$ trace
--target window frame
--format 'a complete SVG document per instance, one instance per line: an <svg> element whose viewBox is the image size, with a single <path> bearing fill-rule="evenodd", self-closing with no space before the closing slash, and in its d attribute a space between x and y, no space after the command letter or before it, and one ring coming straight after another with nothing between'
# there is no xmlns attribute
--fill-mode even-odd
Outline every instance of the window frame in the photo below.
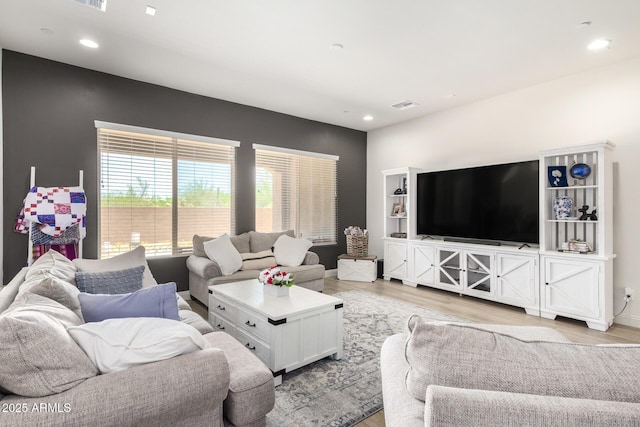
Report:
<svg viewBox="0 0 640 427"><path fill-rule="evenodd" d="M334 214L333 235L330 241L322 240L312 241L314 246L326 246L337 245L338 241L338 166L339 156L330 154L306 151L266 145L255 143L251 146L254 150L255 168L255 181L254 181L256 192L257 190L258 179L257 172L258 166L257 162L258 150L284 154L292 156L312 158L317 158L327 160L335 161L335 174L332 181L334 192L333 199L334 207L333 205ZM298 214L295 219L293 227L295 234L299 236L302 217ZM254 203L254 211L257 210L257 199ZM256 213L256 223L257 221L257 211ZM281 230L271 230L272 232Z"/></svg>
<svg viewBox="0 0 640 427"><path fill-rule="evenodd" d="M240 145L239 141L183 133L135 126L95 120L97 147L97 174L98 178L97 189L98 258L103 259L102 224L102 184L102 161L101 157L104 152L101 146L101 138L100 131L115 131L128 132L147 136L150 140L154 137L170 138L173 148L170 160L172 173L171 182L171 254L147 254L147 258L178 257L188 255L194 251L192 246L180 246L178 239L179 199L178 194L179 190L178 185L179 178L178 169L178 160L185 160L179 157L178 148L180 144L192 142L197 143L208 143L231 147L233 151L233 157L230 163L230 218L230 225L232 229L227 232L233 235L236 231L235 216L236 194L237 186L235 180L237 173L237 154L236 150ZM158 157L149 157L153 159Z"/></svg>

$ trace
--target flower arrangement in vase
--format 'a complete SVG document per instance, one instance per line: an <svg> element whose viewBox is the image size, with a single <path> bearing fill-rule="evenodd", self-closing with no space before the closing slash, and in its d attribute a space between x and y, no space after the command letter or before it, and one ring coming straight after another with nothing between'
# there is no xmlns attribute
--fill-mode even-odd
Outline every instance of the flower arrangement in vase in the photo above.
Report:
<svg viewBox="0 0 640 427"><path fill-rule="evenodd" d="M293 275L281 270L278 266L273 266L260 272L258 279L264 286L263 287L264 292L276 296L287 296L289 293L289 288L295 284Z"/></svg>

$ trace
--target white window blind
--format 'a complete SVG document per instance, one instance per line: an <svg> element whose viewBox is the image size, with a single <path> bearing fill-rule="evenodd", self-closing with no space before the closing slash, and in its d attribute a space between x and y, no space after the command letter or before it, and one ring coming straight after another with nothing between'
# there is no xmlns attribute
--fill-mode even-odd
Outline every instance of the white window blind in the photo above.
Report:
<svg viewBox="0 0 640 427"><path fill-rule="evenodd" d="M194 234L215 236L225 233L235 233L234 188L235 148L239 144L232 141L218 140L194 136L192 140L181 134L116 125L111 128L100 127L97 121L100 181L99 214L100 232L100 258L107 258L127 251L139 245L145 246L147 256L177 255L192 252L192 238Z"/></svg>
<svg viewBox="0 0 640 427"><path fill-rule="evenodd" d="M331 244L337 242L337 156L291 150L254 144L256 160L256 231L268 232L293 229L297 236L312 240L316 244Z"/></svg>

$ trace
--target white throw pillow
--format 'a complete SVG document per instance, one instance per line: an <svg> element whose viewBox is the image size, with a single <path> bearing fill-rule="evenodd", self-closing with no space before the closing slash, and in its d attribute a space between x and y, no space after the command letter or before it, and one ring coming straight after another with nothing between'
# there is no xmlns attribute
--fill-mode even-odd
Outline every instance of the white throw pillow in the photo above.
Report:
<svg viewBox="0 0 640 427"><path fill-rule="evenodd" d="M102 374L113 372L144 364L163 360L202 349L206 346L203 336L193 327L178 321L164 318L117 318L67 328L68 332L87 355Z"/></svg>
<svg viewBox="0 0 640 427"><path fill-rule="evenodd" d="M79 271L92 273L96 273L125 270L143 265L145 266L142 285L145 288L157 285L157 282L153 276L148 266L145 255L145 250L144 246L140 246L128 252L106 259L95 260L89 259L74 259L73 263Z"/></svg>
<svg viewBox="0 0 640 427"><path fill-rule="evenodd" d="M204 250L208 258L218 263L222 274L226 276L234 273L242 267L242 258L239 252L231 242L229 234L223 234L223 235L215 239L204 242Z"/></svg>
<svg viewBox="0 0 640 427"><path fill-rule="evenodd" d="M293 267L301 265L309 248L313 245L312 242L307 239L301 239L293 238L287 235L282 235L275 241L273 250L277 263L282 266Z"/></svg>

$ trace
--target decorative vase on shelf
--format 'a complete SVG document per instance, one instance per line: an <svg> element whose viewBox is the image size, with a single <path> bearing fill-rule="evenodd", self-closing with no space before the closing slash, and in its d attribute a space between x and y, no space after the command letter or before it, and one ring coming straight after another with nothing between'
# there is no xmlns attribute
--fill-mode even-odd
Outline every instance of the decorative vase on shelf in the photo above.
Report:
<svg viewBox="0 0 640 427"><path fill-rule="evenodd" d="M566 219L570 217L572 212L573 205L573 201L570 197L566 196L559 196L554 199L553 206L553 210L555 215L555 219Z"/></svg>
<svg viewBox="0 0 640 427"><path fill-rule="evenodd" d="M282 297L289 296L289 287L285 286L264 285L263 290L264 294L273 296L278 297Z"/></svg>

